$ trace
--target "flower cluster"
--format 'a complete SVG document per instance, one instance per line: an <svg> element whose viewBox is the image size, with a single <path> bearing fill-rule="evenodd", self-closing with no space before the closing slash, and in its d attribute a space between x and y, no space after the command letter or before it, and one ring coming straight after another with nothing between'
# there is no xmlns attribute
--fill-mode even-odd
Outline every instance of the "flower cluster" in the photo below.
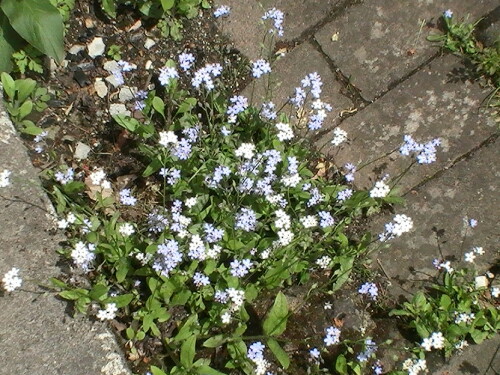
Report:
<svg viewBox="0 0 500 375"><path fill-rule="evenodd" d="M478 255L484 255L485 253L483 248L481 247L473 247L471 251L464 254L464 259L466 262L473 263Z"/></svg>
<svg viewBox="0 0 500 375"><path fill-rule="evenodd" d="M195 72L191 82L192 86L198 89L203 86L207 91L211 91L215 88L215 84L213 79L219 76L222 72L222 66L217 63L215 64L208 64L204 67Z"/></svg>
<svg viewBox="0 0 500 375"><path fill-rule="evenodd" d="M427 364L425 359L413 359L409 358L403 362L402 369L408 371L408 375L416 375L420 373L421 372L427 372Z"/></svg>
<svg viewBox="0 0 500 375"><path fill-rule="evenodd" d="M340 337L341 331L337 327L331 326L326 328L326 335L323 340L325 345L328 346L334 345L339 343L340 341Z"/></svg>
<svg viewBox="0 0 500 375"><path fill-rule="evenodd" d="M86 244L80 240L75 246L71 253L71 256L76 266L83 270L85 272L89 272L91 264L95 258L95 245L91 243Z"/></svg>
<svg viewBox="0 0 500 375"><path fill-rule="evenodd" d="M215 9L215 10L213 14L215 18L217 18L229 15L230 13L230 7L225 5L222 5Z"/></svg>
<svg viewBox="0 0 500 375"><path fill-rule="evenodd" d="M8 292L12 292L16 289L20 287L22 284L22 280L19 276L19 271L21 271L17 268L13 267L12 269L5 274L2 280L3 288Z"/></svg>
<svg viewBox="0 0 500 375"><path fill-rule="evenodd" d="M271 10L266 11L264 15L262 16L262 20L273 20L274 30L270 28L269 32L273 33L276 29L278 36L282 37L284 34L283 24L284 18L284 13L276 8L269 9Z"/></svg>
<svg viewBox="0 0 500 375"><path fill-rule="evenodd" d="M400 236L405 233L410 231L413 227L413 222L411 218L407 216L402 214L394 215L393 222L385 223L385 231L379 235L380 241L386 241Z"/></svg>
<svg viewBox="0 0 500 375"><path fill-rule="evenodd" d="M256 367L254 370L256 375L264 375L269 367L269 361L265 360L263 352L266 347L260 342L256 342L252 344L248 347L247 358L249 359L254 363Z"/></svg>
<svg viewBox="0 0 500 375"><path fill-rule="evenodd" d="M120 196L120 203L124 205L130 206L134 206L137 202L137 199L131 195L131 190L129 189L122 189L119 194Z"/></svg>
<svg viewBox="0 0 500 375"><path fill-rule="evenodd" d="M370 191L369 193L370 197L375 198L382 198L386 197L389 193L391 189L390 188L384 181L384 179L381 180L376 182L374 186Z"/></svg>
<svg viewBox="0 0 500 375"><path fill-rule="evenodd" d="M370 338L366 338L364 342L364 351L363 351L357 355L357 357L358 361L363 362L367 362L370 357L377 351L378 347L374 341Z"/></svg>
<svg viewBox="0 0 500 375"><path fill-rule="evenodd" d="M440 332L433 332L430 337L424 338L421 344L421 347L426 351L430 351L433 349L431 348L438 349L443 349L445 340L443 334Z"/></svg>
<svg viewBox="0 0 500 375"><path fill-rule="evenodd" d="M436 155L437 149L435 148L441 144L441 140L438 138L432 140L424 144L416 142L410 135L404 135L404 143L399 149L401 154L405 156L409 155L414 153L419 164L430 164L436 161Z"/></svg>
<svg viewBox="0 0 500 375"><path fill-rule="evenodd" d="M367 282L363 284L362 284L358 290L358 293L365 295L369 295L372 300L376 300L376 299L378 295L378 287L373 283Z"/></svg>
<svg viewBox="0 0 500 375"><path fill-rule="evenodd" d="M252 74L254 78L260 78L262 75L267 74L271 72L271 68L270 63L263 59L260 59L253 62L252 63Z"/></svg>
<svg viewBox="0 0 500 375"><path fill-rule="evenodd" d="M102 321L107 320L111 320L115 318L116 317L116 313L118 310L115 303L110 303L106 304L105 309L99 310L97 314L97 318L98 318Z"/></svg>

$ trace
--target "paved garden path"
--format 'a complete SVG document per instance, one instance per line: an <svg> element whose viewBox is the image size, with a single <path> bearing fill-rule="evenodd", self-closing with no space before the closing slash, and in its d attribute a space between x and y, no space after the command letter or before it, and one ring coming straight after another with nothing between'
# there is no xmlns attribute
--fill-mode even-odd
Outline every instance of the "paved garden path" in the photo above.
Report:
<svg viewBox="0 0 500 375"><path fill-rule="evenodd" d="M341 167L346 162L363 163L397 147L401 143L403 134L412 134L418 141L441 137L444 145L435 164L417 168L401 183L408 202L396 212L409 214L415 222L415 231L375 255L393 285L388 291L394 295L419 287L420 272L432 273L432 259L439 256L436 233L440 233L439 242L443 255L460 259L471 245L482 246L489 252L483 266L491 266L498 256L499 242L498 219L498 191L499 165L498 125L488 111L480 107L489 90L468 81L461 61L457 57L440 55L437 48L425 40L442 12L450 7L456 15L470 14L473 19L490 14L498 4L497 0L414 0L410 1L312 0L266 0L259 4L254 0L218 0L232 7L232 15L221 22L221 28L230 35L235 46L251 59L258 57L262 33L258 23L263 10L273 6L286 12L284 56L274 69L281 84L275 95L283 100L307 73L318 71L323 78L324 100L335 106L329 125L315 140L327 153L332 162ZM0 297L0 374L37 375L123 375L128 373L113 337L102 324L84 319L71 319L66 312L66 305L31 285L39 294L20 293ZM13 178L11 186L0 193L0 275L13 267L21 268L23 278L44 281L58 273L56 249L63 238L50 234L50 205L36 178L36 173L4 112L0 111L0 166L23 176L21 180ZM500 370L499 339L469 349L439 370L437 374L497 374ZM390 156L362 170L357 177L359 186L368 187L382 174L396 175L401 167L401 158ZM329 144L332 129L337 125L348 132L351 141L339 151ZM471 237L464 238L463 217L476 218L480 223ZM377 219L373 224L374 232L381 230L388 217Z"/></svg>
<svg viewBox="0 0 500 375"><path fill-rule="evenodd" d="M326 154L330 161L340 168L347 162L360 165L398 148L403 143L403 135L410 134L419 142L438 137L442 140L437 162L427 166L415 166L399 183L407 201L404 207L396 207L395 211L413 217L414 231L392 242L391 246L373 254L373 266L390 279L389 293L396 298L423 287L422 280L436 273L431 261L442 256L457 263L472 246L483 246L487 254L478 264L483 271L498 264L500 239L498 223L500 162L499 125L490 111L484 108L484 102L491 90L469 80L461 58L450 55L442 55L436 45L425 40L429 33L438 32L436 25L443 11L451 9L458 18L470 14L470 20L499 14L500 8L497 0L422 0L408 1L314 0L295 1L283 0L217 0L232 8L230 16L220 21L221 28L227 33L236 47L251 59L260 58L263 29L259 20L265 10L275 7L285 12L284 36L277 46L280 51L287 51L273 69L279 88L272 93L279 109L307 73L318 72L323 80L323 100L334 106L330 122L313 140ZM500 370L500 341L499 337L482 345L473 347L436 372L440 374L498 374ZM363 168L356 176L357 187L371 188L376 180L387 174L397 176L410 162L395 153ZM330 144L336 126L348 132L349 143L339 148ZM374 233L381 232L384 224L393 216L388 214L374 220L370 227ZM480 224L472 231L467 228L465 218L476 218ZM498 19L493 32L500 35ZM253 86L249 85L245 93L250 96Z"/></svg>

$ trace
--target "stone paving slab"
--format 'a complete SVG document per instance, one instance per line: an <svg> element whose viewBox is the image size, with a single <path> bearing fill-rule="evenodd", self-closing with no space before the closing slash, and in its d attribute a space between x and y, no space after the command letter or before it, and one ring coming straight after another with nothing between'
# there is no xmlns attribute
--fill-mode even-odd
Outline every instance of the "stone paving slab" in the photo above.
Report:
<svg viewBox="0 0 500 375"><path fill-rule="evenodd" d="M353 107L353 103L345 96L340 93L342 85L336 81L335 76L331 71L329 66L321 54L310 43L305 42L288 53L282 58L278 60L273 68L271 79L275 88L272 93L273 102L276 104L276 108L280 108L294 92L295 87L300 86L300 81L309 73L317 72L321 77L323 82L321 99L325 102L330 104L334 108L328 116L325 122L329 124L335 124L339 120L338 116L341 111ZM251 82L242 93L251 98L253 90L253 98L255 103L262 103L266 90L268 76L264 76L255 81L255 87Z"/></svg>
<svg viewBox="0 0 500 375"><path fill-rule="evenodd" d="M481 88L479 83L462 82L463 67L459 59L451 55L447 55L435 60L423 69L379 99L355 115L342 122L340 128L346 130L351 141L347 144L335 147L329 143L333 136L331 131L316 142L329 155L337 166L342 166L348 162L360 165L383 155L399 147L403 142L403 135L410 134L418 141L426 141L438 137L442 139L442 146L438 149L437 162L430 165L415 165L412 170L400 183L402 190L406 191L440 170L450 167L457 158L472 150L498 131L498 125L486 110L479 109L489 90ZM411 162L411 157L402 157L398 152L369 165L357 175L357 187L371 187L373 183L373 176L389 174L393 178L406 168Z"/></svg>
<svg viewBox="0 0 500 375"><path fill-rule="evenodd" d="M303 0L299 1L281 0L261 0L260 2L265 10L270 9L274 7L284 12L285 16L284 21L284 30L285 30L283 38L286 40L294 40L300 37L302 33L320 22L343 2L340 0Z"/></svg>
<svg viewBox="0 0 500 375"><path fill-rule="evenodd" d="M414 0L412 1L367 1L352 7L339 18L325 25L315 36L325 52L340 69L345 76L351 77L351 83L361 90L361 95L367 100L371 100L387 90L392 84L411 72L426 61L437 52L437 45L427 41L426 37L432 29L428 25L435 24L444 10L451 9L458 18L470 14L473 21L493 10L498 4L498 0L457 1L453 0L432 1L426 0ZM333 34L337 34L337 39L332 41Z"/></svg>
<svg viewBox="0 0 500 375"><path fill-rule="evenodd" d="M71 318L68 314L69 308L67 302L56 299L53 293L42 294L45 290L37 286L38 283L49 286L49 277L57 277L61 272L56 265L59 257L56 253L59 242L66 240L63 235L51 235L50 231L54 229L52 210L49 200L39 184L38 175L2 106L3 94L0 90L0 171L7 169L12 171L11 185L0 189L0 273L1 277L13 267L19 268L23 283L22 288L29 291L16 290L11 295L0 292L0 365L0 375L129 375L120 350L113 336L101 322L90 322L87 317Z"/></svg>
<svg viewBox="0 0 500 375"><path fill-rule="evenodd" d="M414 230L388 242L390 247L373 253L373 258L379 260L388 276L397 280L388 290L396 297L400 294L404 294L404 290L414 290L422 289L424 285L421 281L437 273L432 264L434 258L447 258L455 268L471 265L463 261L464 253L469 251L474 246L482 246L487 254L476 258L476 265L484 271L494 266L500 255L500 235L498 228L498 208L500 204L499 186L500 176L500 140L493 143L483 147L466 159L458 163L451 169L445 172L437 179L430 181L406 197L406 207L395 207L396 212L410 216L414 223ZM383 230L383 223L390 221L393 215L382 216L372 224L373 232L378 233ZM478 220L478 226L473 229L467 226L466 220L471 218ZM411 269L419 271L414 274Z"/></svg>

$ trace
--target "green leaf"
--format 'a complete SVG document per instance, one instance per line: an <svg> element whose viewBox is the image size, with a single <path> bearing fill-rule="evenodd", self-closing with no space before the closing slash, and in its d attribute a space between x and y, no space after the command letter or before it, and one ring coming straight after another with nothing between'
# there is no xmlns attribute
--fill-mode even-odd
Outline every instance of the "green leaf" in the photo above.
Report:
<svg viewBox="0 0 500 375"><path fill-rule="evenodd" d="M200 365L202 366L198 366L196 369L197 374L202 375L225 375L225 374L214 369L207 365Z"/></svg>
<svg viewBox="0 0 500 375"><path fill-rule="evenodd" d="M114 18L116 17L116 11L115 0L101 0L103 9L109 17ZM155 375L157 374L152 374Z"/></svg>
<svg viewBox="0 0 500 375"><path fill-rule="evenodd" d="M226 338L221 334L208 338L205 342L204 340L203 346L209 348L213 348L221 346L226 340Z"/></svg>
<svg viewBox="0 0 500 375"><path fill-rule="evenodd" d="M67 284L62 281L57 279L58 278L49 278L50 282L55 286L59 288L67 288Z"/></svg>
<svg viewBox="0 0 500 375"><path fill-rule="evenodd" d="M107 294L109 289L106 285L102 284L97 284L95 285L94 285L89 294L89 297L96 301L103 300L106 295Z"/></svg>
<svg viewBox="0 0 500 375"><path fill-rule="evenodd" d="M121 257L118 261L116 265L116 278L118 283L120 283L124 281L126 277L129 270L129 266L128 259L125 257Z"/></svg>
<svg viewBox="0 0 500 375"><path fill-rule="evenodd" d="M60 62L65 58L63 35L64 27L62 18L58 10L51 4L49 0L2 0L0 3L1 8L9 20L12 27L18 34L36 48L48 56L53 57L56 61Z"/></svg>
<svg viewBox="0 0 500 375"><path fill-rule="evenodd" d="M347 369L347 364L346 357L343 355L341 354L337 357L335 365L335 370L341 375L348 374Z"/></svg>
<svg viewBox="0 0 500 375"><path fill-rule="evenodd" d="M82 297L88 295L88 291L83 289L73 289L75 290L70 290L64 291L59 293L59 296L65 299L70 300L77 300Z"/></svg>
<svg viewBox="0 0 500 375"><path fill-rule="evenodd" d="M19 79L15 81L15 85L17 92L18 90L17 96L18 94L17 100L19 100L19 102L23 102L35 91L36 87L36 81L32 80L34 79Z"/></svg>
<svg viewBox="0 0 500 375"><path fill-rule="evenodd" d="M181 328L178 333L174 338L175 341L182 341L193 335L195 333L199 332L198 325L198 315L194 314L189 317Z"/></svg>
<svg viewBox="0 0 500 375"><path fill-rule="evenodd" d="M170 9L174 6L175 2L174 0L161 0L161 4L164 11L170 10Z"/></svg>
<svg viewBox="0 0 500 375"><path fill-rule="evenodd" d="M196 335L192 335L184 341L184 342L181 346L180 361L181 365L186 369L187 369L191 368L194 360L196 345Z"/></svg>
<svg viewBox="0 0 500 375"><path fill-rule="evenodd" d="M151 370L152 375L167 375L167 373L166 373L161 369L155 366L151 366L150 370Z"/></svg>
<svg viewBox="0 0 500 375"><path fill-rule="evenodd" d="M273 305L266 318L263 323L264 334L270 336L277 336L281 334L285 331L288 315L288 309L287 300L285 296L281 291L277 295Z"/></svg>
<svg viewBox="0 0 500 375"><path fill-rule="evenodd" d="M27 100L19 107L19 111L18 118L21 119L22 119L31 113L33 109L33 103L31 100Z"/></svg>
<svg viewBox="0 0 500 375"><path fill-rule="evenodd" d="M121 126L126 129L132 132L137 132L135 131L139 128L140 124L137 120L124 115L118 114L117 115L113 115L113 119Z"/></svg>
<svg viewBox="0 0 500 375"><path fill-rule="evenodd" d="M117 308L121 308L126 306L129 305L132 300L133 300L134 296L133 294L129 293L130 294L125 294L117 296L118 297L113 297L110 302L111 302L115 303Z"/></svg>
<svg viewBox="0 0 500 375"><path fill-rule="evenodd" d="M447 295L445 294L441 296L440 301L440 306L443 310L448 311L450 306L452 302L451 298Z"/></svg>
<svg viewBox="0 0 500 375"><path fill-rule="evenodd" d="M165 105L162 99L156 96L153 99L152 104L153 108L165 118L165 112L164 114Z"/></svg>
<svg viewBox="0 0 500 375"><path fill-rule="evenodd" d="M267 342L268 346L271 351L284 369L288 368L290 364L290 359L288 355L281 347L278 342L274 339L271 338L267 340Z"/></svg>
<svg viewBox="0 0 500 375"><path fill-rule="evenodd" d="M3 72L1 74L1 80L3 87L4 90L8 97L12 100L14 100L15 94L15 82L11 76L7 73Z"/></svg>
<svg viewBox="0 0 500 375"><path fill-rule="evenodd" d="M480 344L487 338L488 334L488 332L486 332L478 330L473 330L470 334L473 340L476 344Z"/></svg>
<svg viewBox="0 0 500 375"><path fill-rule="evenodd" d="M20 49L25 42L15 31L10 24L9 20L0 9L0 72L10 72L13 66L11 57L16 50Z"/></svg>

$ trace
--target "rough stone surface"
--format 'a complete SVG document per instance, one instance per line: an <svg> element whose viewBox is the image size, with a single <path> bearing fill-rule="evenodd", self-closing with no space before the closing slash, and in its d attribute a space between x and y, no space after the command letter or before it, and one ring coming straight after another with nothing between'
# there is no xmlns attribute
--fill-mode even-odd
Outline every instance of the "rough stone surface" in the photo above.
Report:
<svg viewBox="0 0 500 375"><path fill-rule="evenodd" d="M231 12L229 16L219 18L218 23L221 31L229 36L235 47L250 59L258 59L261 55L261 44L264 33L264 29L261 23L261 18L264 13L263 7L254 0L243 1L239 0L216 0L214 8L219 5L225 5L230 6Z"/></svg>
<svg viewBox="0 0 500 375"><path fill-rule="evenodd" d="M336 165L341 166L348 162L360 165L398 148L403 142L403 135L410 134L418 141L426 141L438 137L442 139L442 146L438 149L437 162L430 165L414 166L412 170L401 182L404 191L416 185L439 170L448 168L456 158L472 150L497 131L497 125L488 112L480 109L482 102L489 92L476 83L463 82L463 67L458 58L449 55L435 60L418 73L360 112L342 123L340 127L348 132L350 140L348 144L342 144L340 149L329 144L324 147L325 152L331 156ZM382 176L388 173L391 177L395 177L408 166L412 159L408 157L403 157L397 152L369 165L357 174L357 186L370 187L377 175ZM317 143L321 146L332 140L332 134L328 133Z"/></svg>
<svg viewBox="0 0 500 375"><path fill-rule="evenodd" d="M328 16L331 12L342 1L338 0L304 0L300 1L278 0L264 0L260 2L262 5L264 10L270 9L274 7L284 12L284 34L283 38L286 40L293 40L299 38L303 32L309 29Z"/></svg>
<svg viewBox="0 0 500 375"><path fill-rule="evenodd" d="M324 26L315 36L323 49L345 75L351 77L351 83L360 89L363 97L368 100L372 100L378 95L384 92L394 83L422 64L437 52L436 46L425 40L430 31L437 33L436 22L444 10L451 8L456 16L470 14L472 19L478 19L499 4L496 0L468 1L447 0L443 1L416 0L409 2L364 2L351 8L341 17ZM331 41L332 34L339 32L337 41Z"/></svg>
<svg viewBox="0 0 500 375"><path fill-rule="evenodd" d="M473 246L482 246L487 254L477 257L476 264L484 271L493 266L499 255L500 237L498 230L498 211L489 209L500 205L498 186L500 171L497 163L500 158L500 140L482 148L469 158L458 163L451 169L445 172L437 179L430 181L407 196L406 208L396 207L397 212L412 217L415 230L389 242L389 249L382 249L373 256L379 260L389 276L399 281L388 290L396 296L409 290L423 289L421 280L437 273L432 264L434 258L444 258L450 260L454 268L463 267L471 264L464 262L464 253L470 251ZM391 220L392 215L380 218L373 225L373 231L377 233L383 230L383 223ZM476 228L472 229L467 225L467 219L474 218L479 222ZM402 289L397 285L402 285Z"/></svg>
<svg viewBox="0 0 500 375"><path fill-rule="evenodd" d="M78 375L87 374L126 375L130 374L124 364L120 350L113 337L102 323L89 321L86 317L72 318L67 314L68 304L55 298L54 294L36 285L49 285L48 279L59 275L61 271L56 265L59 257L56 253L59 242L65 240L64 236L50 234L54 227L54 212L37 178L37 172L31 164L23 145L17 136L0 102L0 157L2 168L12 170L11 185L0 190L0 276L4 274L13 267L19 268L23 282L22 289L0 296L0 341L2 345L0 352L0 374L39 375Z"/></svg>
<svg viewBox="0 0 500 375"><path fill-rule="evenodd" d="M339 112L353 106L352 102L345 96L340 93L341 85L337 82L326 61L322 58L321 54L312 47L310 43L304 43L287 54L275 63L271 77L273 83L276 88L272 91L272 97L277 108L280 108L294 92L295 87L300 86L300 82L307 74L315 72L319 73L322 79L323 84L322 89L322 100L332 105L333 110L329 115L324 123L330 125L338 119ZM256 81L255 88L253 84L248 85L243 93L251 98L254 90L253 96L254 102L261 103L265 94L269 75L265 75Z"/></svg>
<svg viewBox="0 0 500 375"><path fill-rule="evenodd" d="M92 58L103 55L105 50L106 46L101 37L97 37L92 40L92 41L87 47L89 56Z"/></svg>

